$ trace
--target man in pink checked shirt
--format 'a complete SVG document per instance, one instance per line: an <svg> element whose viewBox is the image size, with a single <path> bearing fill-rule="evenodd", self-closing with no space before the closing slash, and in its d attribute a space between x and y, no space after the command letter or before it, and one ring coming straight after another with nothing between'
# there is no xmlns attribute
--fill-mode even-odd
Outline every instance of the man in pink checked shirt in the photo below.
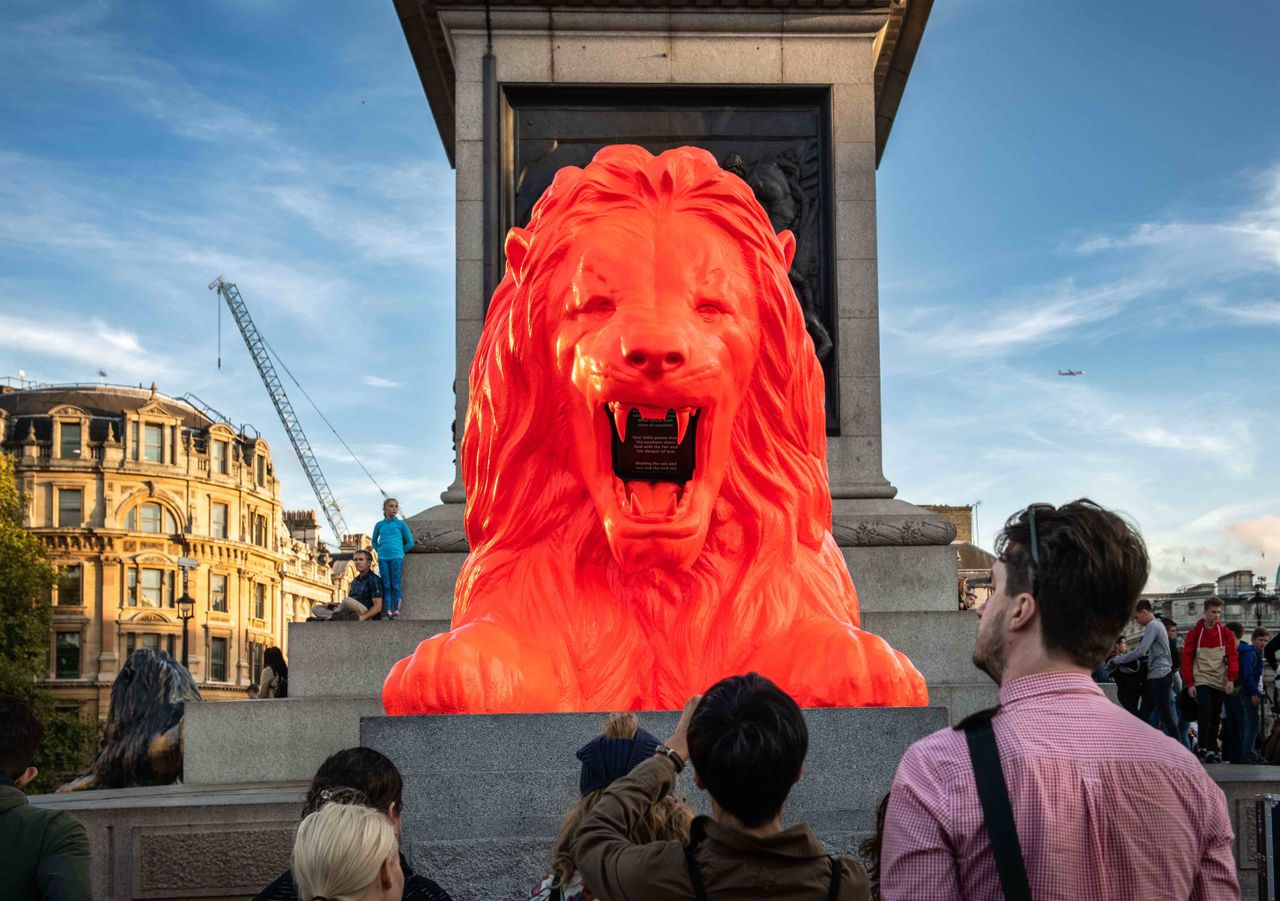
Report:
<svg viewBox="0 0 1280 901"><path fill-rule="evenodd" d="M1010 517L998 542L992 595L982 609L973 660L1000 685L1000 707L914 743L901 760L892 789L885 822L880 874L883 899L1085 899L1236 899L1239 893L1232 852L1233 835L1223 794L1187 748L1108 701L1089 675L1131 617L1149 570L1143 539L1123 519L1085 499L1062 506L1034 505ZM985 755L975 736L983 731L995 740ZM983 773L986 798L979 798L974 765Z"/></svg>

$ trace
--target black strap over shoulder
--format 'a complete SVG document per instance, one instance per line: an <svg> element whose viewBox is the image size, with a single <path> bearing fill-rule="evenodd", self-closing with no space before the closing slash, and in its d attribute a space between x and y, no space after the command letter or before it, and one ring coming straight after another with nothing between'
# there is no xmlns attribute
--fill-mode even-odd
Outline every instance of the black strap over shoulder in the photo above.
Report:
<svg viewBox="0 0 1280 901"><path fill-rule="evenodd" d="M997 706L967 716L955 728L965 733L986 829L995 859L1005 901L1032 901L1032 895L993 727L992 720L1001 708Z"/></svg>
<svg viewBox="0 0 1280 901"><path fill-rule="evenodd" d="M697 901L707 901L705 885L695 856L697 848L705 837L705 833L701 821L695 817L690 829L690 839L685 849L686 864L694 894Z"/></svg>
<svg viewBox="0 0 1280 901"><path fill-rule="evenodd" d="M707 901L706 887L696 857L696 850L706 836L701 820L695 819L690 830L690 840L685 849L685 860L696 901ZM827 901L838 901L843 870L843 865L840 859L834 855L829 857L831 865L831 877L827 895Z"/></svg>
<svg viewBox="0 0 1280 901"><path fill-rule="evenodd" d="M832 855L830 856L831 868L831 877L827 897L827 901L837 901L839 895L841 882L843 871L843 865L839 857Z"/></svg>

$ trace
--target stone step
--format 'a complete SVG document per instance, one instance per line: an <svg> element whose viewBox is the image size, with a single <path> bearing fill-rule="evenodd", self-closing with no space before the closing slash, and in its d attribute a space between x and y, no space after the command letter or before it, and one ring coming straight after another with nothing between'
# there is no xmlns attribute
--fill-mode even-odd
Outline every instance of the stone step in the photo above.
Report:
<svg viewBox="0 0 1280 901"><path fill-rule="evenodd" d="M289 868L294 835L310 779L303 782L282 782L219 786L171 785L31 796L31 805L70 813L85 825L89 842L92 897L98 901L192 901L248 901Z"/></svg>
<svg viewBox="0 0 1280 901"><path fill-rule="evenodd" d="M579 766L573 754L582 744L598 734L605 716L593 713L448 716L368 717L361 723L361 742L394 760L405 779L405 830L416 842L553 834L566 805L576 797ZM873 828L875 805L887 790L902 754L912 742L947 725L945 712L937 708L846 708L805 710L810 740L803 778L791 796L788 820L807 820L822 834L855 833ZM640 725L662 740L674 730L679 711L639 712ZM704 794L695 790L688 770L677 787L702 812L708 812Z"/></svg>
<svg viewBox="0 0 1280 901"><path fill-rule="evenodd" d="M911 660L930 686L945 684L964 684L987 679L971 662L979 617L972 611L885 611L865 612L861 627L882 637Z"/></svg>
<svg viewBox="0 0 1280 901"><path fill-rule="evenodd" d="M402 577L403 599L401 613L402 619L450 620L452 616L454 589L463 563L467 555L463 553L429 552L421 553L414 551L405 556Z"/></svg>
<svg viewBox="0 0 1280 901"><path fill-rule="evenodd" d="M395 621L290 623L289 628L290 698L328 697L379 698L386 675L397 661L410 655L422 640L449 629L448 619L426 620L399 619Z"/></svg>
<svg viewBox="0 0 1280 901"><path fill-rule="evenodd" d="M183 731L184 781L194 784L221 784L310 779L321 762L334 751L358 745L360 716L383 715L381 701L375 698L307 698L190 703L185 709Z"/></svg>
<svg viewBox="0 0 1280 901"><path fill-rule="evenodd" d="M856 588L862 612L915 611L953 612L958 611L956 551L952 546L866 547L840 547Z"/></svg>
<svg viewBox="0 0 1280 901"><path fill-rule="evenodd" d="M858 592L862 612L957 611L955 550L948 546L922 547L841 547L842 552ZM403 578L404 603L401 617L416 619L451 619L454 587L466 555L462 553L411 553L405 559Z"/></svg>

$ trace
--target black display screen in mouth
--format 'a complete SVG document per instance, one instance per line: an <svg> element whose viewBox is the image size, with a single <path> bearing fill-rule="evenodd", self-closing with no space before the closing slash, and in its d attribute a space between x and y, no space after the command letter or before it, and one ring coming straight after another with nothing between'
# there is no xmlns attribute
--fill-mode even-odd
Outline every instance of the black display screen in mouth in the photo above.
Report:
<svg viewBox="0 0 1280 901"><path fill-rule="evenodd" d="M697 427L701 411L668 409L663 418L647 418L637 406L609 404L604 411L609 420L612 439L612 461L614 475L624 481L685 483L692 479L695 467ZM681 436L681 417L687 424Z"/></svg>

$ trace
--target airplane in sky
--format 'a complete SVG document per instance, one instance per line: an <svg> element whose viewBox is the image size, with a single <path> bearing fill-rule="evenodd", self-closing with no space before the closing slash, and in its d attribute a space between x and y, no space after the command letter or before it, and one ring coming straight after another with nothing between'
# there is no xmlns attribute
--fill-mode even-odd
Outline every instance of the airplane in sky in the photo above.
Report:
<svg viewBox="0 0 1280 901"><path fill-rule="evenodd" d="M1082 376L1086 373L1082 370L1065 369L1067 370L1058 370L1058 376L1075 377Z"/></svg>

